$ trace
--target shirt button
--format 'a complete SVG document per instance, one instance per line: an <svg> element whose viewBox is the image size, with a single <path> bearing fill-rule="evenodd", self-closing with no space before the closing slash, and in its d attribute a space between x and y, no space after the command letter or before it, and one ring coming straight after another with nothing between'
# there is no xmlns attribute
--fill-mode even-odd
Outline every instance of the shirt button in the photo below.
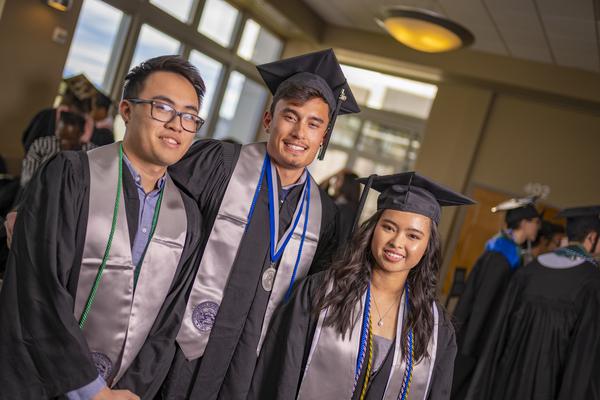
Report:
<svg viewBox="0 0 600 400"><path fill-rule="evenodd" d="M146 233L147 231L146 227L145 229L144 227L142 230L143 233Z"/></svg>
<svg viewBox="0 0 600 400"><path fill-rule="evenodd" d="M138 175L135 179L136 182L139 182L140 181L140 177Z"/></svg>

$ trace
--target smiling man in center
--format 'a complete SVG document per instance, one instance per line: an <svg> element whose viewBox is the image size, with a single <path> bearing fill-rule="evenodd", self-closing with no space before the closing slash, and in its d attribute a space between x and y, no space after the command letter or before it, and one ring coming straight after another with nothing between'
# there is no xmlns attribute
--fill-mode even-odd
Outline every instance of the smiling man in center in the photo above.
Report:
<svg viewBox="0 0 600 400"><path fill-rule="evenodd" d="M205 239L201 245L202 259L189 298L183 324L178 336L175 359L161 393L163 399L245 399L252 379L257 358L274 311L288 297L292 287L311 273L321 270L329 262L340 241L338 209L305 169L313 161L319 150L322 159L337 115L360 112L332 49L318 52L258 66L259 71L274 96L272 105L263 115L263 127L269 136L268 143L253 143L243 147L210 139L198 141L180 162L169 170L177 184L196 200L204 218Z"/></svg>

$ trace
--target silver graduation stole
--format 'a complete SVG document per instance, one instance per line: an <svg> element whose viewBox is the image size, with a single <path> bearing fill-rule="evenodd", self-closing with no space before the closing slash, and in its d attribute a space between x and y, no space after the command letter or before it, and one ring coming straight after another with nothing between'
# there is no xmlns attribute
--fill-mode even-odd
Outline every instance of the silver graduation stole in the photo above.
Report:
<svg viewBox="0 0 600 400"><path fill-rule="evenodd" d="M360 341L366 296L366 292L355 306L353 314L356 320L350 336L347 332L343 340L341 334L331 326L323 326L327 310L322 311L319 317L309 353L297 399L302 400L315 400L319 399L338 400L348 400L352 398L356 367L359 355ZM435 362L437 349L439 317L437 307L433 303L434 321L433 335L428 345L429 357L425 357L415 364L408 399L412 400L425 399L428 392ZM399 311L392 367L387 383L383 400L398 400L406 367L406 358L401 348L401 336L405 307L405 297L403 294ZM355 390L362 390L359 384Z"/></svg>
<svg viewBox="0 0 600 400"><path fill-rule="evenodd" d="M201 261L187 305L183 322L177 337L177 341L189 362L203 356L232 269L238 255L239 248L248 223L248 216L262 171L262 162L266 154L266 143L255 143L243 146L237 163L223 198ZM320 232L321 218L321 203L318 185L309 177L314 188L310 194L309 221L305 221L304 211L296 228L281 257L279 267L275 276L261 331L261 337L257 350L258 354L274 312L285 297L290 283L299 249L304 225L308 223L306 234L295 282L299 282L307 275L316 250ZM256 268L262 268L262 261L257 260Z"/></svg>
<svg viewBox="0 0 600 400"><path fill-rule="evenodd" d="M134 274L136 266L132 262L130 243L123 193L119 206L115 232L109 256L87 319L82 329L97 367L101 375L111 387L121 378L142 347L167 295L176 272L185 242L187 227L187 219L182 197L171 179L167 174L163 195L162 203L154 235L151 240L140 270L137 285L134 291ZM73 314L79 320L85 307L105 252L111 228L117 189L119 165L119 142L92 150L88 154L90 169L90 199L87 231Z"/></svg>

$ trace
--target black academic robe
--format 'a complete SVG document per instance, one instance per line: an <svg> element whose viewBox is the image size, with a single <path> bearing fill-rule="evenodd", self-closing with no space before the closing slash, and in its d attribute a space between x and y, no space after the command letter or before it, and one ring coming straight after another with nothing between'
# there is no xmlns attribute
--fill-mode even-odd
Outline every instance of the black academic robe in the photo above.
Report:
<svg viewBox="0 0 600 400"><path fill-rule="evenodd" d="M511 281L492 336L479 363L467 399L495 399L600 400L600 269L587 261L573 267L561 269L548 268L534 260L515 274Z"/></svg>
<svg viewBox="0 0 600 400"><path fill-rule="evenodd" d="M317 320L311 313L315 293L322 282L324 274L320 273L309 277L295 290L288 301L281 306L276 315L261 352L253 379L251 389L247 400L292 400L296 398L316 328ZM456 348L454 329L442 309L438 307L439 318L437 353L430 388L427 399L436 400L449 399L452 379L453 365ZM369 400L382 400L392 366L394 343L392 344L385 360L377 372L371 376L365 398ZM363 366L352 400L359 400L366 373L366 362ZM332 370L337 367L332 365Z"/></svg>
<svg viewBox="0 0 600 400"><path fill-rule="evenodd" d="M161 394L164 399L186 399L191 398L214 399L244 399L250 385L257 357L256 351L270 293L263 289L261 283L262 274L270 265L270 236L267 181L265 176L248 229L242 240L221 304L203 357L189 362L178 348L174 362ZM207 234L203 239L203 249L239 156L241 146L213 140L203 140L194 144L184 158L169 170L175 182L197 201L205 221L204 230ZM310 190L321 190L322 219L319 241L309 274L323 269L331 260L339 240L339 216L337 208L329 196L316 185L312 185ZM290 223L295 209L302 196L302 184L290 191L280 207L280 234L284 233ZM257 186L259 182L248 182L249 185ZM255 160L261 165L265 159Z"/></svg>
<svg viewBox="0 0 600 400"><path fill-rule="evenodd" d="M464 399L472 377L473 372L490 336L499 311L501 302L509 283L511 276L511 267L506 257L500 252L486 250L478 259L469 275L464 292L460 297L454 312L458 350L455 362L454 380L452 387L452 400Z"/></svg>
<svg viewBox="0 0 600 400"><path fill-rule="evenodd" d="M97 378L98 374L85 338L73 313L82 255L85 241L89 204L89 164L85 152L60 152L37 170L27 188L20 206L14 230L13 243L0 296L0 399L42 399L53 398L86 385ZM194 202L182 194L187 216L187 233L184 251L168 294L141 352L147 354L150 348L154 356L151 362L136 359L118 383L119 387L128 389L144 398L145 393L155 381L162 381L168 370L158 368L170 363L173 356L172 348L185 308L186 289L190 286L197 260L197 245L200 239L201 217ZM137 230L139 203L137 189L128 168L123 165L123 191L131 244Z"/></svg>

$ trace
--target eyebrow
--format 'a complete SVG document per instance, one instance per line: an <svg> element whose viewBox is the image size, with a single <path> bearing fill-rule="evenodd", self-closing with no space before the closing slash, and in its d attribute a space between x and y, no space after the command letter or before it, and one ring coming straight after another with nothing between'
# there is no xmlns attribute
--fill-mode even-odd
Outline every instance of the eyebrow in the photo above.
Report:
<svg viewBox="0 0 600 400"><path fill-rule="evenodd" d="M405 229L408 231L412 231L422 234L420 235L425 235L423 232L416 228L410 227ZM397 224L393 221L389 219L383 219L383 221L393 225L397 228L399 228L398 224Z"/></svg>
<svg viewBox="0 0 600 400"><path fill-rule="evenodd" d="M152 97L153 100L161 100L169 103L174 106L175 104L171 99L163 95L157 95ZM186 109L191 110L197 113L199 112L198 108L192 105L187 105L183 108Z"/></svg>
<svg viewBox="0 0 600 400"><path fill-rule="evenodd" d="M299 113L295 110L289 107L284 107L281 112L289 112L293 114L297 117L299 118L300 117ZM311 116L307 119L316 121L320 123L324 123L324 121L320 118L311 115Z"/></svg>

